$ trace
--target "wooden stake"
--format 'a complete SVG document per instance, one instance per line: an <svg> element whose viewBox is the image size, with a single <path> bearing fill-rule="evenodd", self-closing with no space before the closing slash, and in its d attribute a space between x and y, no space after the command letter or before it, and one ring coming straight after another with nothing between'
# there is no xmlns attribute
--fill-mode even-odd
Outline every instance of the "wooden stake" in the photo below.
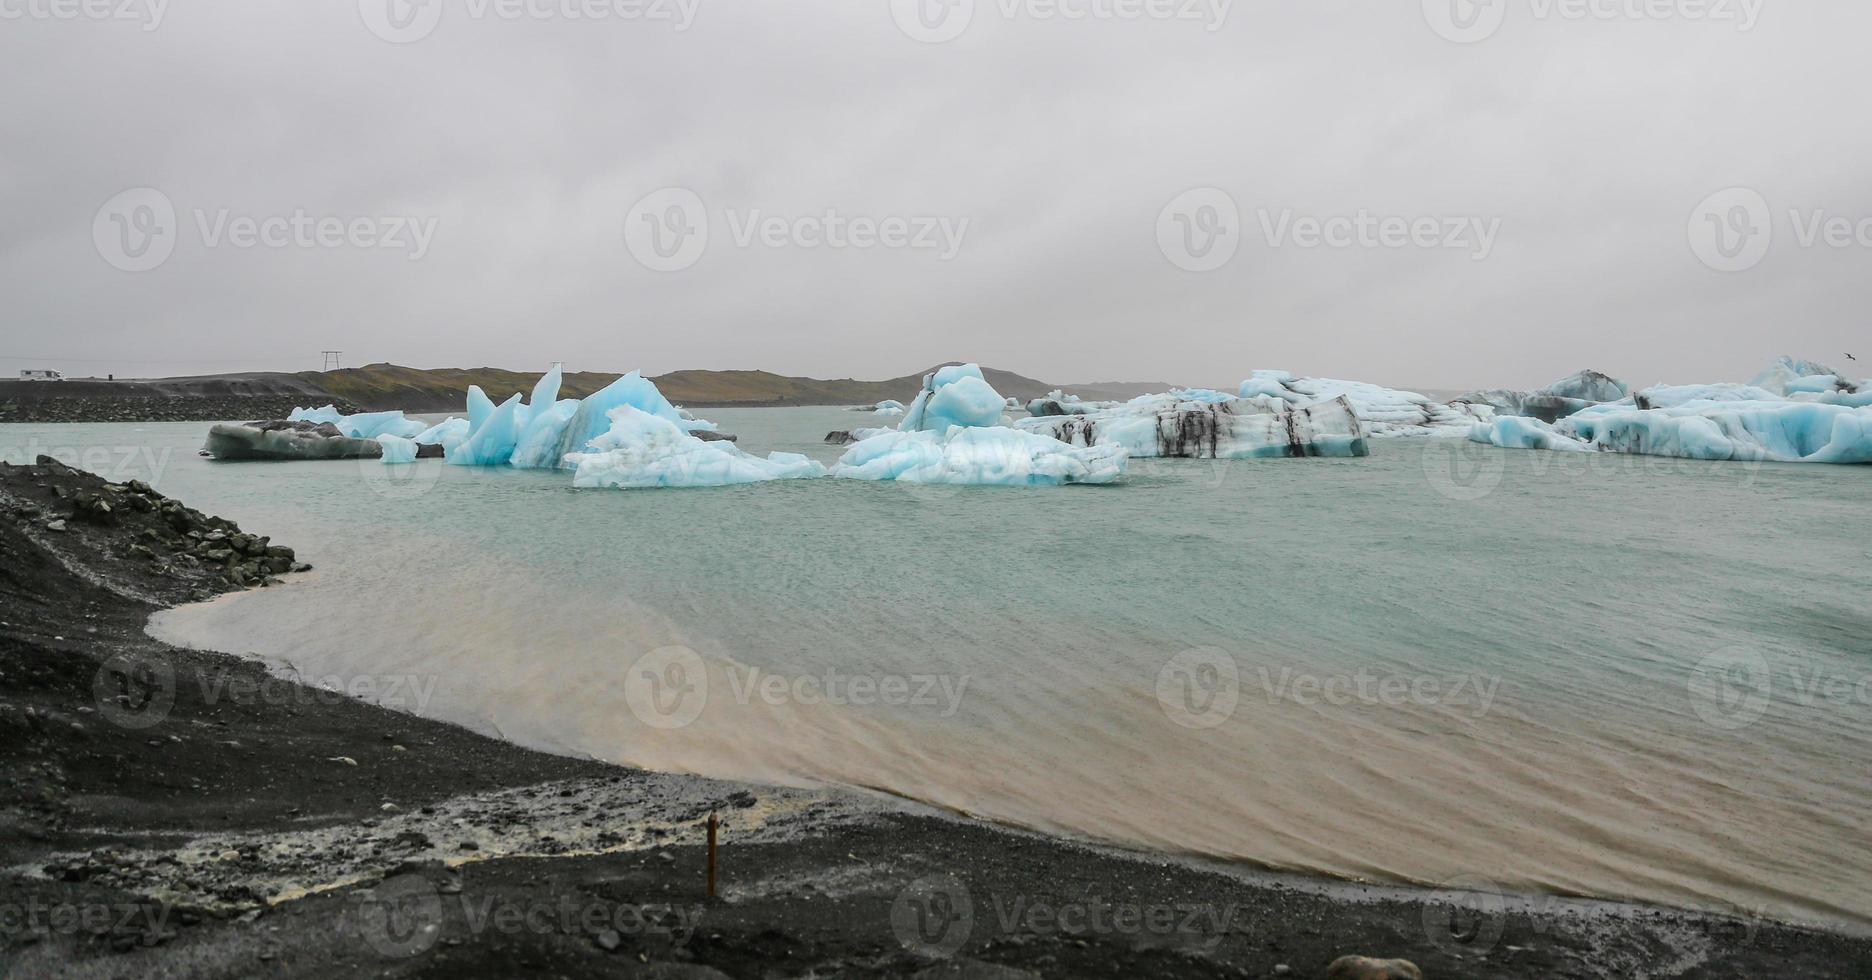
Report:
<svg viewBox="0 0 1872 980"><path fill-rule="evenodd" d="M716 814L710 813L707 824L707 898L713 900L716 896L717 856L717 843L718 821Z"/></svg>

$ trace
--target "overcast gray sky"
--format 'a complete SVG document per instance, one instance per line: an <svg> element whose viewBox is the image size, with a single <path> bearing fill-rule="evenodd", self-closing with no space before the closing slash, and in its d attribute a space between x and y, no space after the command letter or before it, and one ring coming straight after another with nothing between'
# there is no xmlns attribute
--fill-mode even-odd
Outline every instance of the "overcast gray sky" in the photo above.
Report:
<svg viewBox="0 0 1872 980"><path fill-rule="evenodd" d="M1872 9L1855 0L1295 0L534 0L0 0L0 365L126 376L319 367L321 348L343 349L346 363L605 369L753 368L824 377L884 378L959 357L1056 381L1152 380L1223 385L1263 367L1421 387L1532 386L1588 365L1639 383L1742 379L1783 351L1845 366L1842 350L1872 361L1864 314L1871 291L1872 159L1864 57Z"/></svg>

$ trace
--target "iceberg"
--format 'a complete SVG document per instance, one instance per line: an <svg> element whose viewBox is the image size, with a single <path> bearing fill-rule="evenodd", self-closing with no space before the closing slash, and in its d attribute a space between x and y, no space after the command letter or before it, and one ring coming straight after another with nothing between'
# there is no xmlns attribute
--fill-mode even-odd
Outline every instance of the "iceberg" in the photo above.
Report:
<svg viewBox="0 0 1872 980"><path fill-rule="evenodd" d="M434 428L418 420L407 418L402 412L394 411L345 415L337 411L334 406L328 405L321 408L294 408L285 421L333 425L344 437L374 441L379 436L386 435L423 440L418 437Z"/></svg>
<svg viewBox="0 0 1872 980"><path fill-rule="evenodd" d="M1751 381L1750 385L1779 394L1791 400L1808 401L1852 407L1872 407L1872 379L1851 380L1828 366L1783 355Z"/></svg>
<svg viewBox="0 0 1872 980"><path fill-rule="evenodd" d="M296 408L287 416L287 421L294 422L330 423L335 424L343 420L345 416L336 409L334 405L329 404L321 408Z"/></svg>
<svg viewBox="0 0 1872 980"><path fill-rule="evenodd" d="M1113 401L1086 401L1075 395L1067 394L1057 389L1042 398L1034 399L1027 403L1026 408L1030 416L1039 417L1086 414L1115 408L1122 403Z"/></svg>
<svg viewBox="0 0 1872 980"><path fill-rule="evenodd" d="M1241 399L1278 399L1298 408L1343 398L1357 416L1365 435L1376 438L1442 436L1458 437L1466 435L1476 422L1494 417L1494 406L1464 402L1444 404L1419 393L1393 389L1367 383L1326 378L1301 378L1284 371L1257 370L1241 384L1238 394Z"/></svg>
<svg viewBox="0 0 1872 980"><path fill-rule="evenodd" d="M1124 475L1128 459L1122 448L1111 446L1074 448L1052 438L1001 426L953 427L945 432L888 430L853 444L830 471L835 478L932 484L1041 486L1082 483L1101 484L1114 482Z"/></svg>
<svg viewBox="0 0 1872 980"><path fill-rule="evenodd" d="M564 462L573 469L573 486L581 488L612 487L622 488L718 486L824 476L824 466L800 454L774 452L764 459L745 452L728 441L704 441L674 421L623 403L610 411L611 428L590 441L590 451L565 455Z"/></svg>
<svg viewBox="0 0 1872 980"><path fill-rule="evenodd" d="M417 420L407 419L400 410L345 416L335 423L338 429L348 437L362 439L373 439L379 436L388 435L410 438L426 430L428 426Z"/></svg>
<svg viewBox="0 0 1872 980"><path fill-rule="evenodd" d="M375 440L382 446L382 462L386 464L401 464L414 463L418 457L418 445L414 440L392 435L382 435Z"/></svg>
<svg viewBox="0 0 1872 980"><path fill-rule="evenodd" d="M462 466L488 466L505 464L510 461L519 438L519 431L525 420L528 411L517 392L498 406L476 426L471 422L470 434L445 456L447 464Z"/></svg>
<svg viewBox="0 0 1872 980"><path fill-rule="evenodd" d="M1849 381L1825 366L1784 356L1747 384L1654 385L1617 401L1590 406L1557 421L1499 419L1473 427L1469 437L1474 441L1512 448L1609 452L1713 460L1835 463L1872 463L1872 383Z"/></svg>
<svg viewBox="0 0 1872 980"><path fill-rule="evenodd" d="M1017 430L1042 434L1074 446L1122 448L1131 457L1230 459L1333 456L1356 457L1369 455L1363 423L1346 396L1299 407L1277 397L1238 398L1209 389L1179 389L1169 393L1141 396L1112 409L1079 414L1034 417L1016 422Z"/></svg>
<svg viewBox="0 0 1872 980"><path fill-rule="evenodd" d="M1516 434L1479 424L1470 436L1473 440L1506 447L1598 451L1712 460L1832 463L1872 463L1872 410L1839 405L1782 401L1689 401L1673 407L1645 409L1624 405L1598 406L1553 424L1527 420L1530 429Z"/></svg>
<svg viewBox="0 0 1872 980"><path fill-rule="evenodd" d="M427 445L438 445L447 450L452 449L466 439L470 431L470 422L466 419L452 417L427 429L412 438L415 443Z"/></svg>
<svg viewBox="0 0 1872 980"><path fill-rule="evenodd" d="M952 426L971 427L995 426L999 424L1006 400L986 382L979 367L973 363L946 366L925 377L922 390L907 409L898 430L943 432Z"/></svg>
<svg viewBox="0 0 1872 980"><path fill-rule="evenodd" d="M892 399L887 399L877 403L872 410L875 415L890 417L901 416L906 413L906 407L902 402Z"/></svg>
<svg viewBox="0 0 1872 980"><path fill-rule="evenodd" d="M580 401L572 416L560 429L560 437L554 451L556 458L563 459L569 454L582 452L600 436L608 432L613 424L611 413L619 407L629 406L639 411L668 421L685 431L714 428L713 424L684 418L683 413L667 400L653 382L642 377L640 371L632 371L599 391Z"/></svg>
<svg viewBox="0 0 1872 980"><path fill-rule="evenodd" d="M286 461L379 458L384 450L377 440L352 438L343 434L333 422L293 421L265 421L242 424L219 424L211 427L204 448L212 457L224 461Z"/></svg>
<svg viewBox="0 0 1872 980"><path fill-rule="evenodd" d="M923 387L896 429L861 430L844 438L857 437L830 472L834 478L933 484L1035 486L1112 483L1124 475L1128 458L1121 446L1072 446L1048 435L1012 429L1000 423L1007 401L986 382L977 364L948 365L925 377Z"/></svg>
<svg viewBox="0 0 1872 980"><path fill-rule="evenodd" d="M1624 382L1594 370L1583 370L1539 389L1528 391L1495 389L1473 392L1455 399L1451 404L1459 404L1491 407L1496 415L1533 417L1550 422L1570 415L1592 405L1620 401L1628 396L1630 390Z"/></svg>

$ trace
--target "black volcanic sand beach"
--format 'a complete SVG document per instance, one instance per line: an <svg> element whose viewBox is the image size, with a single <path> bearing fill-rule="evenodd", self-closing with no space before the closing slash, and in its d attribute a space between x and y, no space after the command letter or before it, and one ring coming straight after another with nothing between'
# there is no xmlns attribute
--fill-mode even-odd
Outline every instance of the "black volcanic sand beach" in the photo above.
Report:
<svg viewBox="0 0 1872 980"><path fill-rule="evenodd" d="M1289 877L1045 838L851 793L780 789L653 773L546 755L280 678L250 660L165 646L142 631L154 609L290 575L287 551L136 485L115 487L42 458L38 466L0 469L0 764L0 977L118 976L671 977L1322 977L1340 955L1408 958L1428 977L1872 977L1872 941L1774 923L1611 904L1383 888ZM705 895L705 823L712 813L722 822L718 898Z"/></svg>

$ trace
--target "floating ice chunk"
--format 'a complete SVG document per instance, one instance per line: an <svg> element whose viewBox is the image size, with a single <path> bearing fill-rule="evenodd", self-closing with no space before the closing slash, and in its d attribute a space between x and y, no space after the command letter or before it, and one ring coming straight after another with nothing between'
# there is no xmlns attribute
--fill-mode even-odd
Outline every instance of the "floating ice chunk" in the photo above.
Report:
<svg viewBox="0 0 1872 980"><path fill-rule="evenodd" d="M1121 448L1110 445L1076 449L1050 437L999 426L953 427L942 431L885 431L852 445L832 470L832 476L848 479L939 484L1043 486L1077 483L1094 484L1111 483L1123 476L1128 458Z"/></svg>
<svg viewBox="0 0 1872 980"><path fill-rule="evenodd" d="M1498 415L1527 416L1549 421L1565 417L1591 405L1618 401L1629 397L1629 388L1625 383L1600 372L1585 369L1534 391L1495 389L1469 393L1453 401L1452 405L1490 406Z"/></svg>
<svg viewBox="0 0 1872 980"><path fill-rule="evenodd" d="M1027 402L1026 409L1031 417L1040 417L1086 414L1114 408L1123 403L1112 401L1086 401L1079 397L1056 389L1044 397Z"/></svg>
<svg viewBox="0 0 1872 980"><path fill-rule="evenodd" d="M1551 423L1525 416L1498 416L1490 421L1476 423L1469 437L1474 441L1509 448L1586 452L1592 448L1580 440L1557 432Z"/></svg>
<svg viewBox="0 0 1872 980"><path fill-rule="evenodd" d="M478 385L470 385L467 395L466 406L470 433L479 429L493 413L495 409L493 402Z"/></svg>
<svg viewBox="0 0 1872 980"><path fill-rule="evenodd" d="M1364 434L1374 437L1441 436L1464 436L1475 422L1495 415L1492 405L1467 403L1443 404L1416 392L1392 389L1367 383L1326 378L1298 378L1285 371L1256 371L1242 383L1238 393L1244 399L1277 398L1295 406L1309 406L1344 397L1362 423Z"/></svg>
<svg viewBox="0 0 1872 980"><path fill-rule="evenodd" d="M1780 393L1751 385L1719 383L1703 385L1657 385L1640 390L1633 395L1633 407L1640 409L1673 408L1692 402L1786 402Z"/></svg>
<svg viewBox="0 0 1872 980"><path fill-rule="evenodd" d="M398 464L413 463L417 460L418 443L412 439L391 435L381 435L375 439L383 448L382 461L386 464Z"/></svg>
<svg viewBox="0 0 1872 980"><path fill-rule="evenodd" d="M1783 355L1748 383L1753 386L1769 390L1782 395L1790 394L1797 390L1807 392L1834 390L1843 386L1852 386L1836 371L1827 365ZM1815 387L1815 379L1831 379L1835 384L1825 387ZM1801 382L1807 382L1804 386L1796 388Z"/></svg>
<svg viewBox="0 0 1872 980"><path fill-rule="evenodd" d="M549 469L564 466L559 450L564 437L565 429L578 410L579 400L565 399L537 408L527 425L526 431L517 441L509 462L515 468Z"/></svg>
<svg viewBox="0 0 1872 980"><path fill-rule="evenodd" d="M1567 448L1565 440L1601 451L1714 460L1844 463L1872 463L1872 409L1804 402L1755 400L1725 402L1690 400L1669 408L1640 409L1629 405L1611 404L1592 407L1549 426L1552 444L1543 444L1535 428L1547 424L1528 420L1529 431L1507 431L1498 426L1476 426L1470 436L1473 440L1518 448Z"/></svg>
<svg viewBox="0 0 1872 980"><path fill-rule="evenodd" d="M944 431L951 426L994 426L1000 421L1005 401L984 379L979 367L973 363L945 367L925 377L923 389L907 409L903 422L898 426L901 431Z"/></svg>
<svg viewBox="0 0 1872 980"><path fill-rule="evenodd" d="M772 453L763 460L725 441L706 442L680 427L677 422L622 403L610 412L611 428L590 440L590 452L565 455L565 462L574 468L573 486L583 488L606 487L634 488L718 486L824 476L825 467L797 453Z"/></svg>
<svg viewBox="0 0 1872 980"><path fill-rule="evenodd" d="M350 438L371 439L381 435L389 435L410 438L426 430L428 426L419 421L406 418L399 410L347 416L335 423L341 432Z"/></svg>
<svg viewBox="0 0 1872 980"><path fill-rule="evenodd" d="M1241 459L1246 458L1369 455L1363 424L1345 396L1301 407L1272 397L1237 399L1206 389L1183 389L1166 394L1142 396L1114 409L1080 415L1029 418L1015 424L1019 430L1048 436L1076 446L1107 446L1123 448L1130 457L1201 458Z"/></svg>
<svg viewBox="0 0 1872 980"><path fill-rule="evenodd" d="M428 428L419 421L408 419L400 412L392 411L345 416L333 406L328 405L321 408L294 408L288 416L288 422L332 423L346 438L373 439L378 435L389 434L408 438Z"/></svg>
<svg viewBox="0 0 1872 980"><path fill-rule="evenodd" d="M453 449L469 436L470 422L465 418L449 418L427 429L412 438L417 444L440 445L445 451Z"/></svg>
<svg viewBox="0 0 1872 980"><path fill-rule="evenodd" d="M874 406L873 411L876 416L893 417L905 415L906 407L902 402L892 399L888 399L879 402Z"/></svg>
<svg viewBox="0 0 1872 980"><path fill-rule="evenodd" d="M569 454L586 450L596 438L610 430L613 424L611 413L619 407L627 406L671 422L683 431L713 427L688 418L665 398L654 383L642 377L639 371L633 371L579 402L577 409L561 430L561 437L554 452L560 460Z"/></svg>
<svg viewBox="0 0 1872 980"><path fill-rule="evenodd" d="M478 426L474 426L468 437L446 454L446 462L451 465L472 466L488 466L505 464L510 461L517 444L522 414L525 408L521 401L522 396L516 393L498 406Z"/></svg>
<svg viewBox="0 0 1872 980"><path fill-rule="evenodd" d="M248 424L222 424L211 427L204 449L216 459L226 461L272 460L276 461L375 458L382 456L383 448L375 439L356 439L343 435L333 423L317 423L301 420L296 422L282 421L267 421Z"/></svg>
<svg viewBox="0 0 1872 980"><path fill-rule="evenodd" d="M331 423L335 424L341 421L344 417L333 405L328 405L321 408L295 408L288 416L288 421L304 421L316 423Z"/></svg>

